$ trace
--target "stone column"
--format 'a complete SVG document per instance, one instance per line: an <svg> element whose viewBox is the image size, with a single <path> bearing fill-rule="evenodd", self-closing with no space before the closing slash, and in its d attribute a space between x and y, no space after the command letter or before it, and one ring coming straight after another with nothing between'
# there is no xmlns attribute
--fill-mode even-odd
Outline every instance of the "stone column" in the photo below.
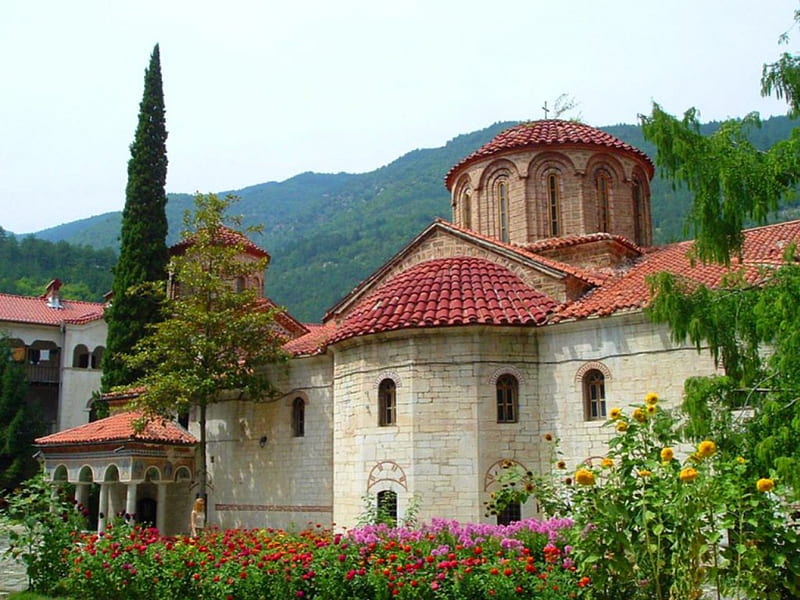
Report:
<svg viewBox="0 0 800 600"><path fill-rule="evenodd" d="M103 481L100 485L100 492L98 512L98 533L102 533L104 530L108 519L109 497L108 499L109 491L109 484Z"/></svg>
<svg viewBox="0 0 800 600"><path fill-rule="evenodd" d="M130 523L135 522L136 504L138 482L129 482L127 485L127 492L125 513L130 516Z"/></svg>
<svg viewBox="0 0 800 600"><path fill-rule="evenodd" d="M161 535L165 534L164 530L166 522L167 506L166 508L167 488L167 483L158 483L157 488L156 527Z"/></svg>
<svg viewBox="0 0 800 600"><path fill-rule="evenodd" d="M89 489L90 483L84 482L75 482L75 493L76 505L82 505L85 509L88 505Z"/></svg>

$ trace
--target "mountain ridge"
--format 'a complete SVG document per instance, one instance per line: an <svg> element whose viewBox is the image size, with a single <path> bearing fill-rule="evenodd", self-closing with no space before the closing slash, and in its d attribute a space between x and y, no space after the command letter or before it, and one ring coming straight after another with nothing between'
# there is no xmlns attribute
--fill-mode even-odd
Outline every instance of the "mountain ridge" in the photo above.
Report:
<svg viewBox="0 0 800 600"><path fill-rule="evenodd" d="M453 165L518 121L501 121L479 130L455 136L440 147L411 150L386 165L364 173L332 173L302 172L282 181L269 181L218 194L234 193L241 200L232 206L231 213L243 215L243 225L262 225L264 230L252 240L271 253L272 260L266 279L266 293L300 320L313 321L408 242L435 218L451 219L450 196L444 185L444 176ZM691 200L689 193L661 180L657 173L651 186L654 239L659 244L686 239L685 219ZM122 212L109 212L29 234L41 239L116 250ZM765 147L787 136L796 122L783 117L771 117L750 134L754 144ZM179 241L183 211L192 208L192 195L170 193L168 197L169 244ZM653 145L645 141L638 125L620 124L599 128L655 157ZM720 124L711 122L701 126L704 133L712 133Z"/></svg>

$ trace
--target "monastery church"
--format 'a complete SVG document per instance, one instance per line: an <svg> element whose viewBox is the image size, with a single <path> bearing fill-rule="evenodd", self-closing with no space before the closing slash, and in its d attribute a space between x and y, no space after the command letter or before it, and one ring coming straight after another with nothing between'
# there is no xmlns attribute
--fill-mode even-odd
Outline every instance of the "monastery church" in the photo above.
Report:
<svg viewBox="0 0 800 600"><path fill-rule="evenodd" d="M392 258L328 310L320 324L299 323L284 311L278 322L287 337L288 366L269 367L283 397L269 402L224 402L209 407L209 459L208 522L219 527L302 527L311 522L353 527L369 502L381 501L401 520L409 507L417 507L420 521L442 516L470 522L508 521L535 515L535 502L512 507L501 516L487 516L484 510L504 460L539 472L551 469L552 436L558 439L569 470L603 453L612 429L604 425L610 407L639 402L652 390L672 404L680 401L685 378L714 372L712 359L689 346L674 344L666 327L650 323L642 311L649 301L648 276L666 270L711 286L719 283L726 270L716 265L692 265L687 257L691 242L652 248L650 193L653 163L643 152L596 128L570 121L546 120L514 125L452 167L443 180L452 197L452 221L435 220ZM49 479L74 483L79 503L88 503L90 486L99 484L98 526L102 528L110 515L127 513L168 533L186 533L196 486L195 449L199 433L192 414L187 429L176 422L152 422L138 435L130 425L137 414L123 411L88 424L91 391L100 387L95 352L101 352L105 327L100 304L60 301L54 309L52 297L25 298L0 295L0 324L20 346L19 357L46 344L62 378L46 404L53 417L53 433L36 440ZM748 230L742 262L752 275L760 267L780 264L785 244L800 241L800 221ZM246 251L260 257L267 252L248 242Z"/></svg>

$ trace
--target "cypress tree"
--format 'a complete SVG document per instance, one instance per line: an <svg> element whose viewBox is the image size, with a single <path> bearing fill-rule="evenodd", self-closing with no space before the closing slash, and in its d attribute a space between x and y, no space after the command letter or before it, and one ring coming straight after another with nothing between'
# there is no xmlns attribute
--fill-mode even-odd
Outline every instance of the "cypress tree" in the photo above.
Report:
<svg viewBox="0 0 800 600"><path fill-rule="evenodd" d="M103 364L102 389L108 391L115 386L126 385L137 379L141 373L131 371L119 357L128 352L145 335L148 324L160 321L160 302L157 294L142 292L141 286L150 282L165 280L168 257L166 238L168 226L165 209L167 200L165 189L167 168L165 115L159 49L156 44L145 74L145 82L135 137L130 149L131 157L128 163L128 178L121 230L119 259L114 270L112 306L107 310L108 332Z"/></svg>

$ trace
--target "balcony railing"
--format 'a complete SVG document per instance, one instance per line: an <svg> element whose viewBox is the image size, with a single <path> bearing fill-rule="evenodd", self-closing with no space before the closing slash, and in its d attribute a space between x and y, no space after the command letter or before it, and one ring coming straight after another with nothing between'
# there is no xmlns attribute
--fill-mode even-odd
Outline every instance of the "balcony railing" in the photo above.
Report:
<svg viewBox="0 0 800 600"><path fill-rule="evenodd" d="M59 369L57 365L41 364L25 364L26 378L29 383L36 383L55 384L59 383Z"/></svg>

